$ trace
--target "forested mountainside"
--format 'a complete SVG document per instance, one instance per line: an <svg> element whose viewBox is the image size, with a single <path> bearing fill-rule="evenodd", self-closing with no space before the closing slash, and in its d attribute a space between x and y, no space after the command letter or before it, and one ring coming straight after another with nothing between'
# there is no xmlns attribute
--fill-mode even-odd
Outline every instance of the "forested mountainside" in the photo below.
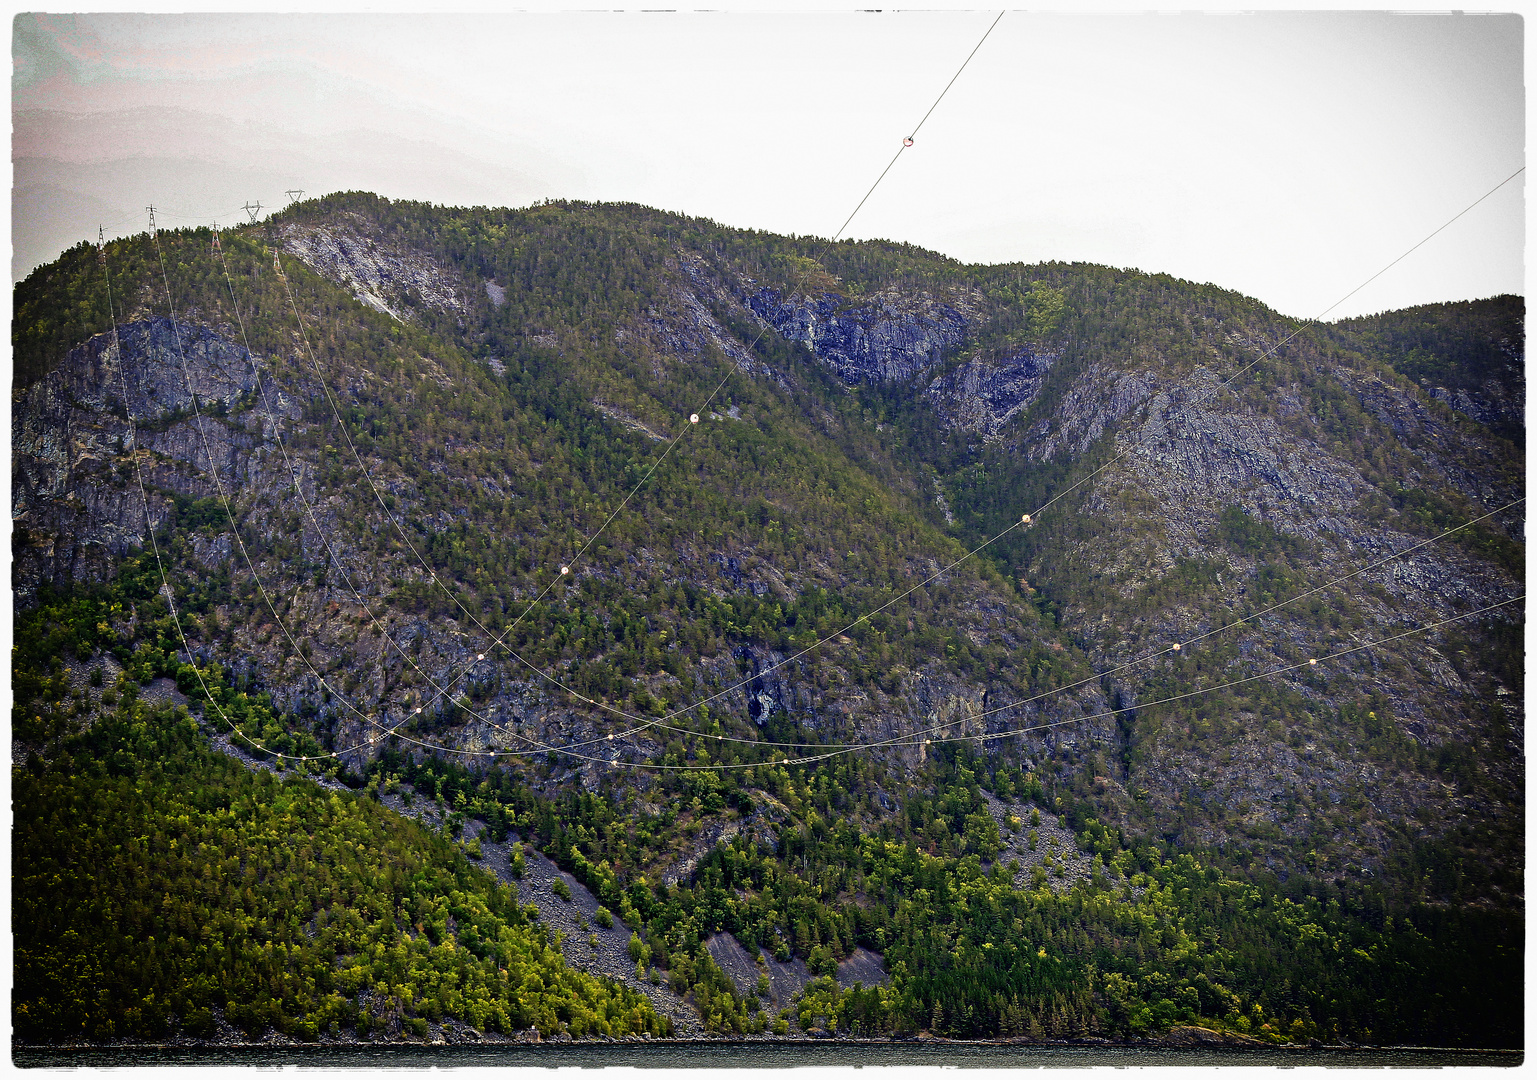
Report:
<svg viewBox="0 0 1537 1080"><path fill-rule="evenodd" d="M50 908L46 926L17 918L18 1033L37 1040L198 1033L227 1021L314 1038L474 1030L617 1035L669 1030L1136 1037L1191 1023L1256 1038L1519 1045L1523 845L1524 302L1512 296L1305 327L1214 286L1083 264L966 266L908 245L776 237L633 206L552 203L521 210L443 208L351 194L298 204L258 226L149 235L70 251L16 287L13 467L18 912ZM136 848L114 847L166 882L203 878L208 909L246 912L214 959L200 919L126 894L101 911L50 897L100 896L101 814L133 817ZM461 967L451 987L412 955L521 960L522 996ZM286 776L253 781L199 741L238 728L230 744ZM272 817L306 822L270 864L243 855ZM56 973L115 971L136 1019ZM551 893L516 878L526 856L556 861ZM610 934L630 940L623 972L601 960ZM380 893L401 865L439 868ZM154 704L182 694L197 727ZM582 984L574 965L629 984ZM260 988L244 948L266 949ZM444 839L481 855L481 878ZM338 885L312 889L316 859Z"/></svg>

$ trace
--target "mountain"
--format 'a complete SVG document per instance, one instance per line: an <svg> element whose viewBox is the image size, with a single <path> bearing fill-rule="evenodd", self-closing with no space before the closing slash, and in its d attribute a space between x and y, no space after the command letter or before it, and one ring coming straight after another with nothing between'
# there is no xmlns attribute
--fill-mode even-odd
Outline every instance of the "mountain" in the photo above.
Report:
<svg viewBox="0 0 1537 1080"><path fill-rule="evenodd" d="M14 738L42 793L109 753L98 731L134 696L178 694L232 753L421 816L467 842L524 902L538 879L545 930L570 963L628 981L681 1029L1141 1036L1189 1022L1261 1039L1354 1038L1491 1046L1518 1041L1522 877L1523 301L1510 296L1306 327L1214 286L1084 264L966 266L905 244L782 238L624 204L455 209L350 194L297 204L257 227L177 231L73 249L17 286L13 335L13 584L18 598ZM387 1014L396 1033L424 1014L387 984L371 1005L283 1002L270 1019L279 1030ZM171 978L169 1026L210 1005Z"/></svg>

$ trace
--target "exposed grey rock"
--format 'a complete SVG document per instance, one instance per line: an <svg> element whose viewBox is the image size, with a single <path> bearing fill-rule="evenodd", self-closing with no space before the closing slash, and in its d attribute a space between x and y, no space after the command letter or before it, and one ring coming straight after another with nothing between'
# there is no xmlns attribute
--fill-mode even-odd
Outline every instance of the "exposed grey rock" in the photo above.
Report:
<svg viewBox="0 0 1537 1080"><path fill-rule="evenodd" d="M1047 373L1060 353L1023 347L996 359L973 359L934 379L925 390L942 416L954 426L981 434L987 442L996 440L1005 426L1036 399Z"/></svg>
<svg viewBox="0 0 1537 1080"><path fill-rule="evenodd" d="M1075 835L1054 814L1042 812L1031 805L1001 800L983 792L989 813L998 825L1000 838L1004 845L994 861L1007 867L1018 863L1019 869L1014 873L1013 882L1019 888L1036 888L1036 869L1042 870L1041 883L1055 893L1065 893L1089 877L1093 869L1093 859L1079 850Z"/></svg>
<svg viewBox="0 0 1537 1080"><path fill-rule="evenodd" d="M836 980L840 987L848 988L858 984L868 987L888 985L890 981L890 975L885 969L883 958L878 954L861 946L856 946L849 956L839 963Z"/></svg>
<svg viewBox="0 0 1537 1080"><path fill-rule="evenodd" d="M737 993L744 997L758 996L759 977L768 976L769 994L761 998L767 1011L775 1012L788 1007L796 996L815 978L807 968L804 960L794 957L782 963L762 947L752 954L729 933L716 933L703 942L711 957L731 981ZM879 955L860 946L839 963L835 980L840 987L846 989L858 984L870 987L889 984L890 978Z"/></svg>
<svg viewBox="0 0 1537 1080"><path fill-rule="evenodd" d="M13 581L20 599L30 597L40 583L99 578L128 549L146 544L146 512L131 457L136 426L139 464L147 472L149 527L162 527L169 508L163 489L200 497L213 494L209 455L223 482L234 486L251 479L252 451L263 439L261 429L238 411L254 399L257 376L244 349L209 328L158 318L127 324L118 330L122 357L110 334L98 335L72 350L57 368L13 400L12 451L12 526L25 531L16 547ZM193 416L194 393L201 418Z"/></svg>
<svg viewBox="0 0 1537 1080"><path fill-rule="evenodd" d="M860 305L832 293L816 298L785 298L773 289L761 287L747 295L746 304L757 316L765 320L784 338L805 344L848 384L907 381L941 363L947 351L959 346L966 336L968 304L943 302L927 294L889 290L875 295Z"/></svg>
<svg viewBox="0 0 1537 1080"><path fill-rule="evenodd" d="M348 214L342 219L322 225L284 224L279 231L285 249L323 276L347 286L361 303L400 321L410 321L417 309L426 308L462 314L466 307L460 296L461 284L432 259L420 253L388 241L376 226L360 215ZM485 288L491 302L500 303L489 282Z"/></svg>
<svg viewBox="0 0 1537 1080"><path fill-rule="evenodd" d="M735 310L746 316L730 287L708 269L698 256L680 249L676 252L679 266L689 285L672 290L673 304L664 308L653 308L648 314L646 333L661 351L692 362L707 362L715 352L726 357L747 376L770 379L784 387L790 385L787 376L756 358L745 344L722 325L712 309Z"/></svg>
<svg viewBox="0 0 1537 1080"><path fill-rule="evenodd" d="M1524 426L1524 400L1509 401L1499 384L1490 382L1481 394L1474 394L1463 388L1450 389L1438 386L1427 388L1426 394L1433 399L1444 402L1459 412L1483 424L1492 426L1501 422Z"/></svg>

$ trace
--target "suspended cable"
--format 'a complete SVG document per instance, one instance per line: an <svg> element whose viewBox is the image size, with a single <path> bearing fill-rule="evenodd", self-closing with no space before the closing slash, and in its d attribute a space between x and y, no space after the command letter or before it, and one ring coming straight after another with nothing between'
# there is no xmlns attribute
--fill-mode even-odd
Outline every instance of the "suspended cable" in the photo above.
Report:
<svg viewBox="0 0 1537 1080"><path fill-rule="evenodd" d="M1138 704L1134 708L1143 710L1187 700L1300 670L1312 668L1324 663L1430 631L1462 620L1485 614L1524 601L1523 594L1503 601L1370 642L1360 644L1279 668ZM1120 708L992 733L931 738L927 735L945 730L954 724L938 725L914 734L868 744L864 747L844 749L811 758L786 763L803 763L813 760L818 761L863 749L939 743L981 742L1033 733L1098 719L1113 717L1127 710ZM977 713L965 719L972 722L1017 706L1012 704ZM912 741L923 736L920 742Z"/></svg>
<svg viewBox="0 0 1537 1080"><path fill-rule="evenodd" d="M1132 448L1128 447L1115 454L1112 458L1051 497L1021 519L998 532L949 565L943 573L964 563L1022 525L1029 525L1041 517L1045 512L1070 494L1131 454ZM1373 280L1480 203L1521 172L1524 168L1506 178L1388 265L1367 280ZM1305 328L1306 324L1296 328L1291 334L1245 366L1211 391L1200 404L1204 404L1240 376L1265 359L1276 354L1280 348L1297 336ZM864 621L870 616L863 616L836 634L828 635L794 656L778 662L756 673L752 678L759 678L828 643ZM746 679L728 688L714 697L668 714L660 719L668 720L748 684L752 679ZM1362 288L1364 284L1325 309L1320 315L1325 314ZM934 575L903 596L932 582L938 575ZM1168 432L1172 417L1166 417L1163 423L1164 433ZM891 604L887 604L871 613L876 615Z"/></svg>
<svg viewBox="0 0 1537 1080"><path fill-rule="evenodd" d="M735 739L727 736L698 732L665 724L664 721L669 719L674 719L700 706L720 699L722 697L737 690L755 678L761 678L763 674L773 671L804 656L808 653L830 643L837 638L847 633L847 631L855 628L861 623L881 613L904 598L911 595L913 593L929 585L938 578L978 554L980 552L1023 524L1030 524L1032 517L1035 517L1074 490L1095 477L1094 476L1118 462L1130 452L1129 449L1122 452L1069 487L1058 493L1035 511L1033 515L1025 515L1020 522L1016 522L993 536L948 565L940 571L879 607L855 620L841 630L825 637L805 649L755 674L749 679L745 679L712 696L667 714L659 718L644 718L638 717L625 711L608 705L605 703L596 701L567 686L565 684L542 671L537 666L533 665L505 644L505 636L511 631L531 609L548 593L561 576L567 576L571 564L583 555L602 534L608 526L621 513L638 491L661 465L686 432L687 428L680 429L679 433L652 465L651 467L620 504L620 505L607 516L600 528L587 540L568 564L561 567L561 574L552 580L534 599L524 610L525 612L499 635L495 635L479 621L477 618L453 595L452 591L438 579L436 573L425 562L420 553L405 535L398 521L384 504L374 483L371 475L363 464L350 435L340 417L339 412L326 384L313 350L308 340L307 330L304 328L303 320L297 308L297 304L286 276L281 274L281 263L276 264L288 294L289 301L295 310L296 319L298 320L305 340L305 347L313 365L316 368L317 376L320 376L323 390L341 429L348 445L374 490L375 497L384 508L392 523L425 571L431 581L439 585L461 611L468 615L485 634L492 639L492 647L500 647L533 671L542 678L564 690L583 703L587 703L616 716L635 721L639 726L621 733L617 737L622 738L655 727L706 738L712 738L731 742L741 742L749 745L757 744L756 745L794 745L794 746L805 746L815 744L795 743L795 744L768 744L760 740ZM1411 248L1394 260L1345 296L1315 317L1316 321L1370 283L1457 220L1522 172L1525 167L1508 177ZM922 127L939 103L980 48L1002 17L1001 15L989 27L950 82L941 93L914 131L914 134ZM1280 342L1230 376L1220 386L1217 387L1216 390L1219 391L1230 384L1242 374L1269 356L1275 355L1281 347L1282 347L1298 335L1306 324L1297 327L1293 332ZM468 669L458 675L454 675L447 681L448 688L440 687L413 662L412 665L437 692L431 700L436 701L438 697L449 696L453 682L457 682L457 679L468 673ZM559 748L540 746L541 750L548 750L549 749L556 749L562 752L601 741L612 741L617 736L613 734L601 738L575 742ZM1356 575L1390 560L1384 560L1370 567L1366 567L1319 587L1304 595L1310 595L1357 574ZM835 242L858 212L865 200L863 198L832 240ZM729 376L730 372L717 385L715 389L705 401L705 409L724 385ZM867 199L892 167L890 163L877 179L876 184L870 189L870 192L867 192L865 199ZM1142 660L1132 661L1107 673L1101 673L1094 678L1102 678L1106 674L1125 669L1124 668L1149 658L1145 657ZM1061 693L1083 684L1081 683L1060 687L1048 692L1046 694L1053 694L1053 693ZM505 729L477 713L476 717L500 731L505 733ZM766 322L749 348L751 351L769 327ZM231 517L231 526L236 532L237 541L240 541L238 528L235 527L233 517L225 500L226 513ZM344 566L340 572L356 594L355 587L352 587L350 576L347 575ZM204 437L205 453L209 449L207 448L207 440L206 440L206 434L201 427L201 417L199 416L199 432ZM359 594L359 601L371 619L375 617L366 603L363 603ZM223 498L223 492L222 492L222 484L217 476L217 469L214 469L216 486L220 489L221 499ZM329 542L325 541L324 530L317 530L326 544L328 555L331 554ZM314 673L323 687L329 689L323 677L317 672ZM904 150L912 145L913 135L904 140ZM1468 523L1473 524L1500 512L1499 510ZM312 523L315 523L313 509L305 502L309 511ZM160 254L162 273L165 276L164 258L163 253ZM1179 651L1180 645L1178 643L1164 651ZM270 608L273 605L262 587L264 599L266 599ZM391 645L399 651L399 644L394 642L393 636L390 637ZM1202 639L1222 630L1214 630L1202 635ZM458 751L448 747L439 748L450 752L466 752L471 753L466 751ZM697 413L690 416L691 423L697 422ZM284 627L285 637L289 638L292 645L292 637ZM297 479L295 481L296 490L303 490ZM521 735L513 736L525 741L532 741ZM1165 420L1165 430L1167 430L1171 418ZM1016 702L1011 707L1016 707L1027 702ZM1295 602L1295 600L1303 598L1301 596L1295 597L1287 603ZM862 745L869 745L869 744L849 744L852 747L862 746ZM1229 626L1220 629L1227 629L1240 623L1229 624ZM1389 559L1399 557L1407 552L1400 553L1399 556L1391 556ZM1448 533L1442 535L1448 535L1458 530L1449 530ZM213 468L212 458L210 453L210 467ZM231 285L231 297L234 300L233 289ZM158 245L158 238L156 239L157 253L160 245ZM114 322L114 337L116 336L116 327ZM1262 612L1247 618L1255 618ZM154 225L152 221L152 235L154 234ZM249 556L246 556L248 564L250 565ZM166 282L169 297L169 284ZM174 314L172 321L175 330ZM609 760L609 759L590 759L590 760ZM185 369L185 358L183 357L183 364ZM1434 539L1423 543L1434 542ZM1275 605L1272 609L1267 609L1272 610L1280 605ZM178 331L178 347L180 347ZM581 756L581 755L572 754L571 756ZM242 326L242 334L244 334L244 328ZM146 514L148 513L146 501ZM1416 548L1424 545L1416 545ZM247 351L250 356L248 345ZM226 277L228 278L226 266ZM1513 502L1510 506L1516 505ZM1501 509L1508 509L1509 506ZM274 425L276 426L276 421L274 420ZM254 567L252 567L254 577ZM1033 698L1027 700L1037 700ZM900 156L900 150L897 155ZM286 459L286 450L285 450L285 459ZM276 614L274 609L274 618ZM1238 620L1242 622L1247 620ZM1466 526L1458 526L1461 528ZM1193 640L1200 640L1200 639L1193 639ZM1153 654L1153 655L1160 655L1160 654ZM1092 680L1085 680L1086 681L1092 681Z"/></svg>
<svg viewBox="0 0 1537 1080"><path fill-rule="evenodd" d="M988 716L1020 707L1029 702L1014 702L967 716L959 720L889 739L830 747L823 753L752 763L719 763L669 766L652 762L631 762L574 753L570 750L559 751L581 760L621 767L667 771L694 771L750 768L762 764L798 765L815 763L858 750L864 750L970 741L980 742L1050 730L1071 724L1113 716L1123 710L1118 709L1002 731L974 735L944 736L939 734L958 723L971 723ZM1371 642L1363 643L1277 669L1148 702L1140 703L1135 708L1145 709L1185 700L1324 663L1510 606L1525 599L1523 595ZM114 314L112 329L114 347L118 357L119 377L128 418L138 485L152 549L177 631L189 658L195 658L181 620L150 516L135 423L127 406L131 400L126 381L126 367ZM1190 640L1190 644L1254 619L1413 552L1496 515L1525 500L1516 501L1348 574L1342 575L1310 591ZM320 755L298 755L269 750L249 739L223 711L203 679L201 668L192 663L205 696L232 732L254 748L283 760L306 762L341 759L343 755L362 749L365 743ZM515 753L507 750L469 751L430 744L390 730L389 736L423 748L494 759ZM222 498L222 488L197 408L195 394L192 398L207 458ZM101 257L108 294L109 314L115 309L111 299L110 278L104 248ZM156 248L169 298L170 294L163 252L156 237ZM171 320L184 370L190 382L172 308ZM1071 687L1060 687L1046 693L1059 693ZM226 512L232 518L226 499Z"/></svg>
<svg viewBox="0 0 1537 1080"><path fill-rule="evenodd" d="M1124 708L1110 710L997 732L969 735L929 737L955 724L938 725L905 735L798 757L776 758L762 762L714 763L703 765L668 765L651 762L619 763L633 768L660 771L724 771L770 766L815 764L862 750L901 748L967 742L983 742L1035 733L1093 720L1110 718L1124 712ZM1279 668L1138 704L1134 707L1143 710L1179 702L1305 669L1431 631L1462 620L1489 613L1525 601L1523 594L1503 601L1370 642L1360 644ZM1010 705L969 716L966 721L974 721L1016 705Z"/></svg>
<svg viewBox="0 0 1537 1080"><path fill-rule="evenodd" d="M290 283L275 253L274 264L283 283L300 329L301 337L334 418L354 458L368 482L377 502L388 517L397 533L433 583L438 585L455 606L492 640L490 648L500 648L536 674L582 702L597 706L610 713L641 724L636 730L644 730L651 723L645 718L636 716L586 697L529 662L505 644L505 638L540 601L586 552L669 456L688 430L683 427L638 482L571 559L561 567L559 576L555 577L529 603L518 617L499 635L494 634L440 581L406 534L380 494L370 471L363 462L331 393L312 347ZM914 132L921 128L966 67L1002 17L1000 13L922 118ZM729 369L690 418L690 426L696 423L699 413L706 411L732 374ZM829 243L836 242L866 200L862 200ZM748 349L750 354L768 328L766 320ZM874 191L890 168L889 164L869 191ZM462 674L450 677L447 683L451 687ZM600 740L590 740L579 745L587 745ZM910 136L903 147L913 144ZM445 692L440 690L434 701ZM487 719L476 714L478 719Z"/></svg>
<svg viewBox="0 0 1537 1080"><path fill-rule="evenodd" d="M1005 13L1001 11L991 24L968 56L916 126L907 137L866 193L833 237L833 243L838 240L904 152L914 146L917 133L924 125L992 32Z"/></svg>
<svg viewBox="0 0 1537 1080"><path fill-rule="evenodd" d="M1179 653L1206 639L1256 620L1325 591L1346 581L1406 557L1412 553L1505 512L1527 500L1522 497L1494 510L1369 564L1338 576L1318 586L1218 627L1070 683L1049 689L989 711L994 712L1026 706L1097 682L1157 658ZM809 746L858 748L866 744L820 743L738 739L723 735L697 732L660 723L653 726L666 730L719 741L741 742L751 745L781 747L805 747Z"/></svg>

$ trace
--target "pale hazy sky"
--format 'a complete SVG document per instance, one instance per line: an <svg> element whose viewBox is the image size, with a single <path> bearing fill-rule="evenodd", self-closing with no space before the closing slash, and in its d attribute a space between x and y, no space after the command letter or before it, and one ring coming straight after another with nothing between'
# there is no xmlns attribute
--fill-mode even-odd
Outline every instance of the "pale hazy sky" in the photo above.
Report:
<svg viewBox="0 0 1537 1080"><path fill-rule="evenodd" d="M348 188L444 203L522 205L544 197L634 201L745 227L828 236L836 230L996 16L995 11L755 13L544 13L459 15L18 15L13 25L13 273L20 275L107 223L109 235L140 231L151 200L166 225L235 221L245 200L281 205L289 187L314 195ZM967 261L1083 260L1164 272L1248 292L1289 315L1313 316L1524 164L1523 22L1518 15L1341 13L1061 14L1008 12L848 232L910 241ZM1331 316L1524 291L1524 175L1507 186Z"/></svg>

